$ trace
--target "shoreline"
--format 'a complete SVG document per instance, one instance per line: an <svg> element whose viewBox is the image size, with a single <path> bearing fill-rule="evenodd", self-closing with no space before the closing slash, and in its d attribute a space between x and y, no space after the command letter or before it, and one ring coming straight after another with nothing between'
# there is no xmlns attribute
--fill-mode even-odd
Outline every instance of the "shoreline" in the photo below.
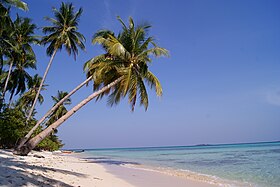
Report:
<svg viewBox="0 0 280 187"><path fill-rule="evenodd" d="M174 187L172 186L180 187L184 187L188 186L195 187L213 187L222 186L215 184L211 184L207 182L181 177L177 175L171 175L167 173L162 172L158 170L149 169L142 167L125 165L121 166L109 165L104 165L104 167L108 169L106 170L108 171L116 176L121 178L137 187L157 186L164 187Z"/></svg>
<svg viewBox="0 0 280 187"><path fill-rule="evenodd" d="M66 154L55 152L37 152L33 151L27 156L14 156L10 150L0 150L0 186L14 187L15 186L24 186L28 187L39 186L64 186L68 187L73 186L88 187L86 186L107 187L115 186L128 187L135 187L158 186L165 187L172 186L181 187L185 186L202 187L209 187L218 186L207 183L183 178L177 176L173 176L159 172L132 167L119 164L111 164L94 163L94 161L90 161L78 153Z"/></svg>
<svg viewBox="0 0 280 187"><path fill-rule="evenodd" d="M100 164L106 168L111 173L134 184L136 183L139 187L149 186L153 183L156 183L157 180L166 180L166 182L163 182L159 185L162 187L174 186L178 187L189 186L209 187L220 186L254 186L254 185L248 183L230 180L223 179L216 176L209 175L195 172L188 170L180 170L172 168L160 167L149 165L144 165L136 162L126 161L112 160L106 157L86 157L90 155L82 154L77 157L82 158L88 161L91 160L92 163L96 163ZM138 181L144 181L147 180L152 183L141 183Z"/></svg>

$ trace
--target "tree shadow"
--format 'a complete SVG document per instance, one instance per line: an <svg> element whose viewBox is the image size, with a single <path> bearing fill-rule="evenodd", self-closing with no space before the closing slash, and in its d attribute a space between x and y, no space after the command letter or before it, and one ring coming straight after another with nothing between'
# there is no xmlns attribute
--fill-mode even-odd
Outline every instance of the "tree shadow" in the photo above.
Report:
<svg viewBox="0 0 280 187"><path fill-rule="evenodd" d="M76 176L79 177L86 177L87 175L72 171L65 170L59 169L54 169L50 167L42 166L37 166L30 164L25 163L24 160L26 158L19 156L12 156L12 152L8 152L1 151L0 164L0 186L15 187L27 185L44 186L48 187L53 186L58 186L73 187L68 184L55 179L50 175L54 175L58 172L63 174ZM40 158L35 160L40 163L40 159L49 159L47 158ZM37 173L38 171L43 173L39 174ZM50 173L54 171L56 173ZM26 171L29 170L29 172Z"/></svg>

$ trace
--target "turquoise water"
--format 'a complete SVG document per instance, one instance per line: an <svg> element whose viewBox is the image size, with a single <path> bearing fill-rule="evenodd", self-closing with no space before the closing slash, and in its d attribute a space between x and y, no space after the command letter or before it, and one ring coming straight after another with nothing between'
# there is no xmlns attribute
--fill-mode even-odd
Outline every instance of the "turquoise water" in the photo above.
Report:
<svg viewBox="0 0 280 187"><path fill-rule="evenodd" d="M156 168L162 168L171 169L182 172L194 172L198 174L202 174L216 180L223 181L222 184L232 184L229 186L246 186L269 187L280 187L280 142L272 142L270 143L233 144L223 145L186 146L165 147L145 148L133 148L86 150L85 154L91 158L95 159L96 162L112 164L133 163L144 165L152 166Z"/></svg>

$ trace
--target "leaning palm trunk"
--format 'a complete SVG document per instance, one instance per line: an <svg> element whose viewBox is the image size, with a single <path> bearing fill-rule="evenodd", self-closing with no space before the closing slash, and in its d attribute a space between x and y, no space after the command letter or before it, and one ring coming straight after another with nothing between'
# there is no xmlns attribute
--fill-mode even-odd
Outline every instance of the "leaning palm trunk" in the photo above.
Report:
<svg viewBox="0 0 280 187"><path fill-rule="evenodd" d="M20 143L18 145L15 149L18 150L24 145L31 136L33 133L44 120L50 115L65 101L72 95L82 87L89 82L92 78L92 76L89 77L89 78L84 81L84 82L79 85L74 89L67 95L56 104L41 118L36 124L28 133L25 137L21 139Z"/></svg>
<svg viewBox="0 0 280 187"><path fill-rule="evenodd" d="M89 102L100 94L106 91L120 82L123 78L122 76L111 83L97 91L93 93L81 102L74 107L63 116L40 133L28 141L25 145L21 147L21 149L15 151L14 154L19 155L25 156L33 149L52 132L56 129L65 121L81 108Z"/></svg>
<svg viewBox="0 0 280 187"><path fill-rule="evenodd" d="M3 96L2 94L3 99L4 99L6 91L10 76L13 64L13 62L11 61L8 73L5 83L3 91Z"/></svg>
<svg viewBox="0 0 280 187"><path fill-rule="evenodd" d="M53 53L51 57L47 67L44 74L40 85L38 91L34 100L31 108L29 112L29 114L27 118L26 123L28 122L32 114L35 107L37 101L40 94L40 92L41 90L47 75L52 63L57 51L57 48Z"/></svg>

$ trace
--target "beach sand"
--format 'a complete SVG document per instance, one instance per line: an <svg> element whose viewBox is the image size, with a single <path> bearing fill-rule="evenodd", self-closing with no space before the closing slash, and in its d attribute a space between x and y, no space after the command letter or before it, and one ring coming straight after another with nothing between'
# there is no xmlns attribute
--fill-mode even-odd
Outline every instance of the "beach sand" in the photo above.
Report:
<svg viewBox="0 0 280 187"><path fill-rule="evenodd" d="M32 186L64 186L68 187L72 186L77 187L147 187L154 187L158 186L163 187L183 187L187 186L192 187L208 187L215 186L205 183L169 175L159 172L124 166L120 164L97 163L91 160L84 159L78 157L78 153L65 154L61 153L43 152L32 152L27 156L14 156L10 150L0 150L0 186L14 187L23 186L31 187Z"/></svg>

